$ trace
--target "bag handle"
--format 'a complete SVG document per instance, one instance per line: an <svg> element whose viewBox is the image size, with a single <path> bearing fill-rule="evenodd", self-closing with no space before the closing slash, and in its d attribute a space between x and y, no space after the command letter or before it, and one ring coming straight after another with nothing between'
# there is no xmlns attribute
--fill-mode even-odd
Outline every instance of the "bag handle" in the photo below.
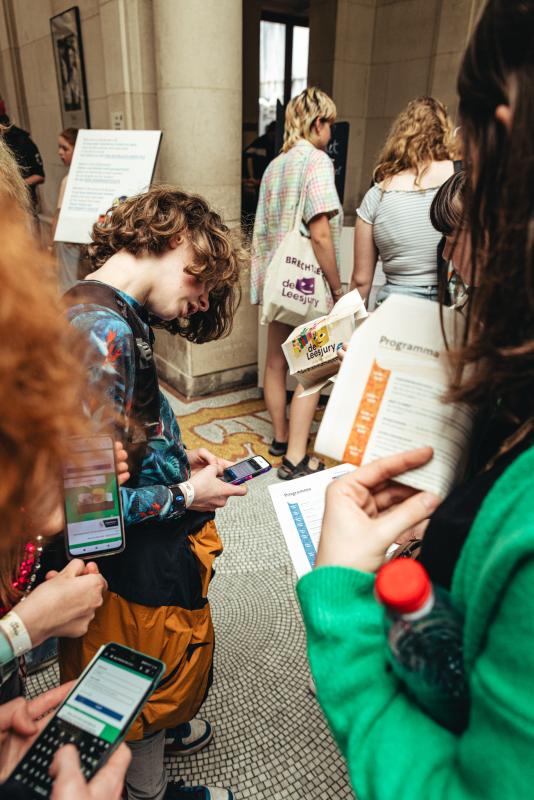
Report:
<svg viewBox="0 0 534 800"><path fill-rule="evenodd" d="M311 165L311 154L307 163L303 173L303 183L298 205L297 208L293 227L293 231L299 232L303 214L306 195L305 191L306 187L306 182Z"/></svg>

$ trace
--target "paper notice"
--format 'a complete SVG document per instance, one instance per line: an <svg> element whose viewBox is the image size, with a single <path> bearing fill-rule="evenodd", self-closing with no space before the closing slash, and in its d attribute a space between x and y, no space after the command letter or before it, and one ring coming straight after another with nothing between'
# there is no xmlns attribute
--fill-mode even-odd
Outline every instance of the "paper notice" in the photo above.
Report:
<svg viewBox="0 0 534 800"><path fill-rule="evenodd" d="M114 203L148 189L152 179L161 136L161 131L113 130L81 130L78 135L64 195L54 241L90 243L92 226Z"/></svg>
<svg viewBox="0 0 534 800"><path fill-rule="evenodd" d="M269 486L272 502L296 572L299 578L313 568L317 551L324 511L326 489L331 482L356 468L350 464L343 464L321 471L316 474Z"/></svg>

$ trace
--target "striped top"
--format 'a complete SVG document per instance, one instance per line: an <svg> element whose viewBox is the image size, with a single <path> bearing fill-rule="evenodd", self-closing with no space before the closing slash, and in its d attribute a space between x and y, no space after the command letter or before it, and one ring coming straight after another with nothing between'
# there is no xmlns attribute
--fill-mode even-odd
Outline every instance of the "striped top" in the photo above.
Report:
<svg viewBox="0 0 534 800"><path fill-rule="evenodd" d="M320 213L327 213L339 270L339 252L343 215L335 184L333 163L327 154L305 139L301 139L286 153L279 154L269 165L262 180L255 220L252 244L251 275L251 304L262 304L264 278L267 268L283 238L293 227L302 190L306 193L301 227L301 234L310 237L307 223Z"/></svg>
<svg viewBox="0 0 534 800"><path fill-rule="evenodd" d="M430 221L429 213L431 204L439 186L417 191L403 190L382 190L376 183L366 193L356 213L363 220L373 226L373 237L381 257L387 283L402 286L437 286L437 247L442 235L434 229Z"/></svg>

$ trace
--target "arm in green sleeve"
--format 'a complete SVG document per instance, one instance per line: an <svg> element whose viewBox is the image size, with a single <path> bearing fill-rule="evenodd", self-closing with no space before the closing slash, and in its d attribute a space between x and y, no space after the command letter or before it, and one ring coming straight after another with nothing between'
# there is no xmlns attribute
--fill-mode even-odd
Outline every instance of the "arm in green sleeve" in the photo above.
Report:
<svg viewBox="0 0 534 800"><path fill-rule="evenodd" d="M439 726L403 693L393 675L385 669L385 640L382 628L383 611L373 597L374 576L349 569L322 567L300 579L297 589L307 631L309 656L320 702L342 752L346 757L354 789L359 797L377 800L481 800L514 800L531 796L534 779L534 706L532 698L534 667L534 560L522 563L494 612L484 645L470 673L471 712L469 726L460 737Z"/></svg>

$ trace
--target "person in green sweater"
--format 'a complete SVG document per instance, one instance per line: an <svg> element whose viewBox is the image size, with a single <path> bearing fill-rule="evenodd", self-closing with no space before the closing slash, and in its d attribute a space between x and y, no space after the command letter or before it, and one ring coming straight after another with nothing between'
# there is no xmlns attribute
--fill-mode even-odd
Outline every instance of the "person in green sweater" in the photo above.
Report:
<svg viewBox="0 0 534 800"><path fill-rule="evenodd" d="M456 264L469 252L471 267L466 283L475 287L467 309L468 335L456 361L458 367L449 398L470 403L477 412L478 421L468 476L444 502L426 493L412 493L394 483L395 476L426 463L433 455L429 448L400 454L363 466L329 487L315 571L300 579L297 589L307 632L309 657L318 697L348 766L357 800L522 800L534 796L534 501L534 142L534 0L488 0L463 60L458 83L466 172L463 253L452 254ZM464 664L470 692L469 721L461 735L440 726L409 697L386 666L386 643L383 627L383 609L373 597L375 574L393 541L428 520L421 557L433 577L450 589L453 603L464 617Z"/></svg>

